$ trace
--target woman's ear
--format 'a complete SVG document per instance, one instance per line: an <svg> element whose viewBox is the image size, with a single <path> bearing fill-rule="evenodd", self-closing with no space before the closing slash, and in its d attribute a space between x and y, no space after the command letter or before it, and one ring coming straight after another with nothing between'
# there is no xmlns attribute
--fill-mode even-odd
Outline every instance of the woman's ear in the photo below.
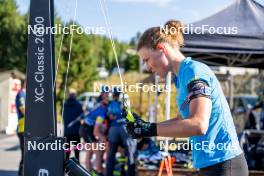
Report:
<svg viewBox="0 0 264 176"><path fill-rule="evenodd" d="M164 53L167 58L168 54L168 53L166 48L164 44L159 43L158 45L157 43L156 49L157 49Z"/></svg>

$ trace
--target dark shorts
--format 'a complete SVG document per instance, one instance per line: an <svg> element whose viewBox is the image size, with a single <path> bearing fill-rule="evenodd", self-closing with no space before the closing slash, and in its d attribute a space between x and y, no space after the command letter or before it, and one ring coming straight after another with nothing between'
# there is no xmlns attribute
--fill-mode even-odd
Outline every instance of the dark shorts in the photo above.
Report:
<svg viewBox="0 0 264 176"><path fill-rule="evenodd" d="M248 168L246 160L244 156L244 154L243 154L236 156L236 157L214 165L203 168L201 168L199 172L201 176L247 176L249 175Z"/></svg>
<svg viewBox="0 0 264 176"><path fill-rule="evenodd" d="M94 127L95 126L86 125L88 124L84 124L80 126L79 133L82 138L83 138L86 143L92 143L97 141L97 140L94 135L93 133Z"/></svg>

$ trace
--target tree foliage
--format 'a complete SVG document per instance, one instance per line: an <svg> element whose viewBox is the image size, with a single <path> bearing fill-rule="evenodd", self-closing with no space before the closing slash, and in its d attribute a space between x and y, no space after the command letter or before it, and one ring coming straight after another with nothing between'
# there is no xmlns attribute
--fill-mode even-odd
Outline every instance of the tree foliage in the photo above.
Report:
<svg viewBox="0 0 264 176"><path fill-rule="evenodd" d="M70 44L71 36L70 34L64 35L63 40L61 51L60 50L60 44L63 36L58 36L56 38L56 58L58 63L59 52L60 54L60 61L58 67L57 82L58 98L61 99L63 94L64 86L66 81L66 77L69 55L70 54L70 60L69 65L68 76L67 87L71 87L75 88L80 92L89 90L92 86L92 82L98 78L96 70L97 63L97 59L93 56L95 55L93 49L93 38L86 35L81 35L74 33L73 36L71 55L70 52Z"/></svg>
<svg viewBox="0 0 264 176"><path fill-rule="evenodd" d="M3 69L10 69L17 68L18 70L25 71L26 67L25 68L26 62L26 55L27 41L26 28L27 30L26 23L27 15L22 16L17 12L17 8L16 4L14 0L1 0L0 3L0 68Z"/></svg>
<svg viewBox="0 0 264 176"><path fill-rule="evenodd" d="M91 90L93 81L99 78L95 67L102 66L106 67L109 72L116 67L116 62L111 42L107 37L89 34L78 34L74 33L72 46L71 57L68 73L68 78L67 87L71 87L75 88L80 92ZM28 14L23 15L19 14L15 0L0 0L0 69L13 69L15 68L25 73L26 69L27 47ZM70 45L71 35L69 34L63 36L59 34L55 36L55 55L56 63L59 56L60 56L60 61L58 66L57 81L57 99L62 100L64 86L66 79L67 63L70 50ZM131 45L114 40L116 46L116 50L120 65L124 67L126 71L131 70L138 70L138 58L135 56L126 55L126 50L131 47ZM64 24L56 12L55 23L60 24ZM139 33L137 36L132 39L131 44L135 46L135 41L136 43ZM73 21L69 21L66 25L67 26L71 25ZM60 44L63 38L62 47L60 53Z"/></svg>

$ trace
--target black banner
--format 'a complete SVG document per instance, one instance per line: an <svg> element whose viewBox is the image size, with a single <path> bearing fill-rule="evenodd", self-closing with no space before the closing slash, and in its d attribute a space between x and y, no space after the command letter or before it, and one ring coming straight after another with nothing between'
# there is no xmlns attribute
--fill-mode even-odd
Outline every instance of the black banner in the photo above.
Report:
<svg viewBox="0 0 264 176"><path fill-rule="evenodd" d="M28 48L27 71L26 103L25 129L24 170L24 176L64 176L64 148L62 147L65 142L65 138L60 137L56 137L56 119L55 96L55 83L54 85L55 73L54 34L54 10L54 4L53 0L31 0L30 7L30 14L28 30Z"/></svg>
<svg viewBox="0 0 264 176"><path fill-rule="evenodd" d="M27 136L31 136L46 137L50 135L56 135L55 101L53 84L55 71L54 50L54 37L51 31L54 24L53 0L31 0L30 9L30 19L28 29L28 49L27 72L26 107L25 132Z"/></svg>
<svg viewBox="0 0 264 176"><path fill-rule="evenodd" d="M64 165L65 153L64 149L66 149L68 145L65 145L65 138L59 137L51 137L43 138L37 137L33 137L31 138L26 138L25 143L25 153L24 176L64 176Z"/></svg>

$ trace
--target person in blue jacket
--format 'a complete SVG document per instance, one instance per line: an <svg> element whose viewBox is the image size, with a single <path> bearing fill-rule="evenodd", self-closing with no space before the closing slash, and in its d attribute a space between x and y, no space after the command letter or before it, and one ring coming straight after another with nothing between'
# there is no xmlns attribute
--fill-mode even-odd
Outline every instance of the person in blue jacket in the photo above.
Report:
<svg viewBox="0 0 264 176"><path fill-rule="evenodd" d="M192 150L193 166L199 169L200 175L205 176L231 176L235 175L244 176L248 175L248 167L242 150L239 144L235 128L229 106L222 90L220 84L212 70L206 65L194 60L190 57L185 57L180 50L184 43L183 32L182 34L183 27L179 21L170 20L163 26L153 27L146 30L141 37L138 44L137 50L140 57L147 66L149 71L156 72L159 76L164 77L171 71L174 75L174 83L177 89L177 95L176 102L179 113L176 118L158 123L151 123L140 120L135 121L135 123L129 122L127 126L129 133L135 138L156 136L173 137L189 137L192 145Z"/></svg>
<svg viewBox="0 0 264 176"><path fill-rule="evenodd" d="M83 113L82 106L78 101L76 98L76 90L75 90L71 88L69 90L69 96L67 100L65 101L63 111L63 115L64 131L64 135L66 138L66 143L67 143L69 148L71 149L71 144L74 144L74 146L77 146L80 142L79 130L80 126L80 122L78 121L75 123L71 125L69 124L74 121ZM79 151L78 149L74 149L75 158L79 160ZM66 154L66 158L68 161L71 151L68 151Z"/></svg>
<svg viewBox="0 0 264 176"><path fill-rule="evenodd" d="M119 146L123 147L125 149L125 153L128 159L127 165L128 167L126 174L128 176L134 176L135 174L135 159L136 145L136 141L130 137L125 127L126 121L126 120L122 113L123 111L122 103L123 102L119 101L120 91L118 88L113 88L113 100L109 102L108 107L108 116L110 120L109 135L108 133L109 146L107 163L106 168L106 176L112 176L113 174L114 169L116 161L116 154Z"/></svg>
<svg viewBox="0 0 264 176"><path fill-rule="evenodd" d="M82 121L81 123L82 123L80 130L81 135L86 143L93 143L94 145L99 144L99 145L104 144L107 142L107 137L106 133L107 129L107 124L106 126L105 121L107 117L107 113L108 97L110 89L106 86L101 87L101 93L99 99L99 103L96 104L94 108L90 111ZM96 156L95 165L95 170L97 173L97 175L102 175L103 170L102 165L102 158L104 151L101 150L96 148L96 150L87 150L86 160L85 163L87 170L91 170L92 168L91 160L93 152L94 152Z"/></svg>
<svg viewBox="0 0 264 176"><path fill-rule="evenodd" d="M23 167L24 159L23 161L24 155L24 133L25 115L25 108L26 90L26 80L21 80L21 88L18 92L16 96L16 97L15 101L17 114L18 118L17 135L19 139L19 143L21 152L21 159L19 165L18 175L21 176L23 175Z"/></svg>

